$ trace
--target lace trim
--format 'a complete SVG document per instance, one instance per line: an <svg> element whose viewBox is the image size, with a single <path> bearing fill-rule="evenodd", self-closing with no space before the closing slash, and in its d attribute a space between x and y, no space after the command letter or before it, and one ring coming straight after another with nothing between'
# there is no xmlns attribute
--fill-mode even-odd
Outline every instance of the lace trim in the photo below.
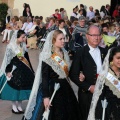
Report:
<svg viewBox="0 0 120 120"><path fill-rule="evenodd" d="M113 94L117 96L119 99L120 97L120 91L113 85L109 82L110 81L106 79L105 84L105 85L109 87L110 90L112 90ZM109 72L112 74L115 74L110 70L109 68Z"/></svg>
<svg viewBox="0 0 120 120"><path fill-rule="evenodd" d="M0 70L0 78L3 74L3 73L1 69Z"/></svg>
<svg viewBox="0 0 120 120"><path fill-rule="evenodd" d="M92 99L90 108L88 116L88 119L86 120L95 120L95 109L100 95L101 95L104 83L105 83L105 79L109 69L109 60L110 50L109 50L107 55L105 59L104 58L104 62L100 73L99 74L98 78L96 82L94 93Z"/></svg>
<svg viewBox="0 0 120 120"><path fill-rule="evenodd" d="M55 61L50 58L49 58L44 61L44 62L48 64L50 66L51 66L55 73L56 72L58 74L60 79L67 78L65 71L61 69L61 68ZM70 67L70 61L68 56L65 50L63 49L65 60L66 64L67 62L68 68L69 70Z"/></svg>
<svg viewBox="0 0 120 120"><path fill-rule="evenodd" d="M25 114L24 115L27 120L30 120L32 116L32 111L33 111L36 104L36 99L38 91L39 85L40 85L42 81L41 74L42 61L44 61L44 63L48 59L49 65L52 66L54 66L54 67L53 67L55 72L61 77L59 78L66 78L65 73L62 71L60 69L57 65L55 66L55 61L53 64L53 61L49 60L49 59L51 56L52 40L53 35L54 31L50 32L47 36L46 41L44 45L43 49L39 56L39 63L36 73L34 82L30 97L28 103L27 107L26 108ZM64 55L65 60L68 65L69 69L70 67L70 61L66 51L63 49Z"/></svg>
<svg viewBox="0 0 120 120"><path fill-rule="evenodd" d="M55 61L50 58L44 61L46 63L50 66L51 66L55 73L56 72L58 74L60 79L66 78L67 77L65 73Z"/></svg>

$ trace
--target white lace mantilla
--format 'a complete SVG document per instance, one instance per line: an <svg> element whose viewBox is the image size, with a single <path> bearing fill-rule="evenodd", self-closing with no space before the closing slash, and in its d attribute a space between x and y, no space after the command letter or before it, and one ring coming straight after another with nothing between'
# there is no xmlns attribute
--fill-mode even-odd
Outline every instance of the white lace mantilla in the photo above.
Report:
<svg viewBox="0 0 120 120"><path fill-rule="evenodd" d="M54 31L51 31L47 36L46 41L43 48L42 52L40 54L39 59L39 63L36 73L34 82L33 86L29 100L28 104L26 108L25 115L24 113L25 119L30 120L32 116L32 113L36 104L36 100L39 87L42 81L41 72L42 65L42 61L43 61L48 64L48 65L52 67L52 68L59 76L59 78L66 78L66 75L64 71L62 70L61 69L58 65L59 64L57 64L52 60L51 59L52 44L52 40ZM68 66L68 70L70 67L70 62L69 57L65 49L62 49L64 54L64 58Z"/></svg>
<svg viewBox="0 0 120 120"><path fill-rule="evenodd" d="M115 87L108 79L107 79L106 78L105 85L109 87L109 88L113 93L115 95L119 98L120 98L120 90ZM119 79L115 76L114 75L113 70L112 72L109 68L109 72L117 79Z"/></svg>
<svg viewBox="0 0 120 120"><path fill-rule="evenodd" d="M12 36L10 43L7 45L4 57L1 67L2 72L5 73L6 66L10 63L14 56L15 57L17 55L18 51L20 51L18 46L16 42L17 40L17 31L15 31ZM25 43L22 43L23 53L24 55L25 51L27 51L27 49Z"/></svg>
<svg viewBox="0 0 120 120"><path fill-rule="evenodd" d="M87 120L95 120L95 111L98 100L100 95L101 95L105 81L109 68L109 57L111 49L110 51L109 49L107 56L105 58L102 68L101 72L99 74L98 78L96 82L94 93L92 99L89 113L88 118Z"/></svg>
<svg viewBox="0 0 120 120"><path fill-rule="evenodd" d="M53 59L49 58L44 61L44 62L48 64L50 66L51 66L55 73L56 72L58 74L60 79L68 78L67 77L65 71L62 69L61 68ZM66 64L67 62L68 68L69 69L70 68L70 64L69 57L66 57L69 55L66 55L66 51L64 50L63 49L64 53L64 56L66 56L65 59Z"/></svg>

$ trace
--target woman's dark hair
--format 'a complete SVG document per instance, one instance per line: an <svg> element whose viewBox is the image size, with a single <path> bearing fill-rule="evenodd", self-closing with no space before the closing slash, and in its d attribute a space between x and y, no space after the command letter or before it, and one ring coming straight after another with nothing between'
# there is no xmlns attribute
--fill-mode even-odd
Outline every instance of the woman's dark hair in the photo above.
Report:
<svg viewBox="0 0 120 120"><path fill-rule="evenodd" d="M105 6L101 6L100 12L105 12Z"/></svg>
<svg viewBox="0 0 120 120"><path fill-rule="evenodd" d="M99 10L97 9L95 9L96 13L95 11L95 16L100 16Z"/></svg>
<svg viewBox="0 0 120 120"><path fill-rule="evenodd" d="M39 17L41 21L43 20L43 16L41 16Z"/></svg>
<svg viewBox="0 0 120 120"><path fill-rule="evenodd" d="M112 62L114 55L116 55L116 53L120 53L120 46L112 48L110 54L109 59L109 63Z"/></svg>
<svg viewBox="0 0 120 120"><path fill-rule="evenodd" d="M62 19L60 19L59 22L60 25L63 21L64 23L66 22Z"/></svg>
<svg viewBox="0 0 120 120"><path fill-rule="evenodd" d="M80 7L84 8L84 5L82 4L80 4Z"/></svg>
<svg viewBox="0 0 120 120"><path fill-rule="evenodd" d="M26 33L22 30L18 30L17 34L17 38L20 38L21 35Z"/></svg>
<svg viewBox="0 0 120 120"><path fill-rule="evenodd" d="M60 12L62 12L64 9L65 8L60 8Z"/></svg>
<svg viewBox="0 0 120 120"><path fill-rule="evenodd" d="M30 10L30 8L29 4L25 3L24 2L25 7L24 5L24 12L25 12L27 7L29 7Z"/></svg>

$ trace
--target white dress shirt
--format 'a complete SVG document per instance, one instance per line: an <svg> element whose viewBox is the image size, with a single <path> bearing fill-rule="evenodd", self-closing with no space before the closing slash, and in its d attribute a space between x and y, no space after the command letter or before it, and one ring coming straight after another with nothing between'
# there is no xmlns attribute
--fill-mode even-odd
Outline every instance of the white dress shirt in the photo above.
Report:
<svg viewBox="0 0 120 120"><path fill-rule="evenodd" d="M80 18L78 17L84 16L79 14L77 16L78 20Z"/></svg>
<svg viewBox="0 0 120 120"><path fill-rule="evenodd" d="M72 16L76 18L77 18L77 16L74 12L70 15Z"/></svg>
<svg viewBox="0 0 120 120"><path fill-rule="evenodd" d="M99 74L100 70L101 72L102 64L101 55L100 50L97 46L97 48L94 48L89 45L88 45L90 49L90 51L89 52L93 59L97 67L97 74Z"/></svg>
<svg viewBox="0 0 120 120"><path fill-rule="evenodd" d="M88 12L87 13L87 17L89 17L89 21L90 20L95 17L95 15L94 11L90 11Z"/></svg>
<svg viewBox="0 0 120 120"><path fill-rule="evenodd" d="M31 29L33 25L33 23L31 22L29 23L28 24L25 29L25 33L27 34L30 28Z"/></svg>
<svg viewBox="0 0 120 120"><path fill-rule="evenodd" d="M21 30L25 30L26 26L27 28L28 23L26 22L25 22L22 27Z"/></svg>

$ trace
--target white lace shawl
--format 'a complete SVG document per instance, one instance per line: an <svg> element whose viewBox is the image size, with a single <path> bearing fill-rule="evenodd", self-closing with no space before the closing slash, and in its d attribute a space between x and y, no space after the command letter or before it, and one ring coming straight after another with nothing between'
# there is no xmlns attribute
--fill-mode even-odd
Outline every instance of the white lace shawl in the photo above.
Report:
<svg viewBox="0 0 120 120"><path fill-rule="evenodd" d="M95 90L93 95L91 104L89 113L88 118L87 120L95 120L95 111L98 100L100 95L101 95L103 88L103 86L105 82L106 76L108 72L109 68L109 57L111 49L110 51L109 49L107 56L106 56L102 66L102 69L99 75L95 86Z"/></svg>
<svg viewBox="0 0 120 120"><path fill-rule="evenodd" d="M10 63L14 56L15 57L19 51L19 49L16 43L17 39L17 31L18 33L17 29L13 34L9 44L7 45L4 57L1 67L2 72L5 73L6 66ZM22 45L24 54L23 52L24 55L25 51L27 51L27 49L25 43L21 43L24 45Z"/></svg>
<svg viewBox="0 0 120 120"><path fill-rule="evenodd" d="M46 39L46 41L44 45L43 51L40 53L39 58L39 62L35 77L34 83L33 86L30 97L28 103L24 116L25 116L25 119L30 120L32 116L32 113L36 104L36 99L39 87L40 83L41 85L42 80L41 75L42 61L46 62L49 66L51 66L54 71L59 75L59 78L65 78L67 77L63 70L61 70L61 69L54 61L50 59L51 55L52 47L52 39L54 31L53 31L49 33ZM67 64L70 69L70 62L69 57L66 51L64 50L66 49L62 49L64 53L64 57Z"/></svg>

